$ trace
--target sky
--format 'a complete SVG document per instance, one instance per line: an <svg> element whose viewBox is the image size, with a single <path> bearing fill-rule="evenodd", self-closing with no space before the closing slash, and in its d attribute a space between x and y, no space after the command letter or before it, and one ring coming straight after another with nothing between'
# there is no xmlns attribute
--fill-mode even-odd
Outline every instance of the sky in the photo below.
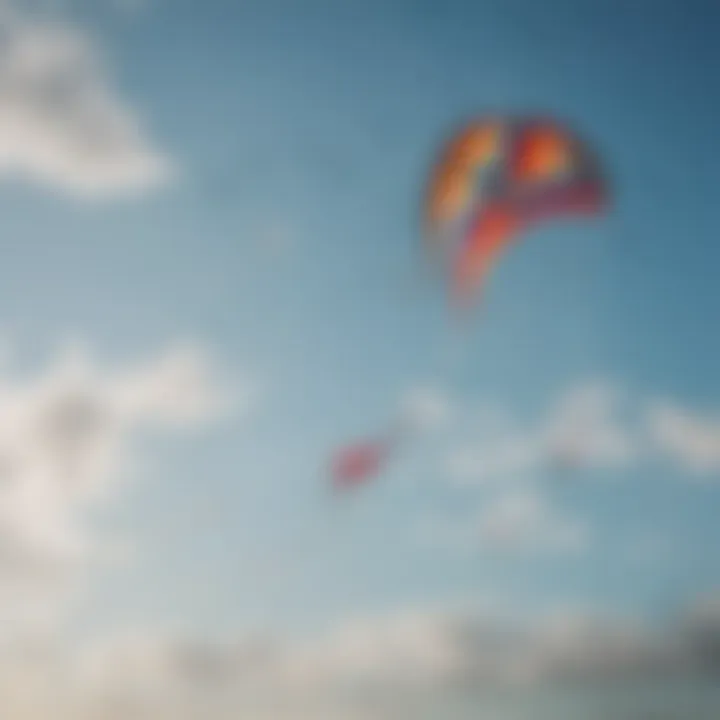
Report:
<svg viewBox="0 0 720 720"><path fill-rule="evenodd" d="M670 624L678 612L716 594L720 585L716 512L720 498L720 343L713 332L720 305L714 202L719 54L715 40L719 8L711 2L553 0L338 2L327 0L115 0L47 2L0 2L0 162L2 383L0 387L0 459L8 464L0 526L8 548L0 572L7 577L6 628L26 627L84 641L143 628L215 640L257 631L305 638L355 619L491 608L527 617L567 607ZM494 271L484 303L458 341L443 287L420 252L419 215L424 183L438 147L460 121L497 112L550 112L577 127L596 145L612 180L613 208L603 219L546 225L513 247ZM328 493L326 466L331 451L354 438L379 432L401 405L427 422L379 481L340 503ZM578 427L586 441L575 471L562 474L548 460L549 447Z"/></svg>

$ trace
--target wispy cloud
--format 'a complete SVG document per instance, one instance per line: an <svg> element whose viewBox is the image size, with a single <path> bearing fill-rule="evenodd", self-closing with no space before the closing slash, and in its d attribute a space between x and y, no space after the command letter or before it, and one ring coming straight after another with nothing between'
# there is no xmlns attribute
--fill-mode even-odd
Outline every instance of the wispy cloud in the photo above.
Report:
<svg viewBox="0 0 720 720"><path fill-rule="evenodd" d="M0 176L33 182L83 198L94 198L141 192L162 184L172 175L172 165L166 155L156 149L148 138L136 113L119 95L101 53L86 31L71 23L52 20L22 11L21 4L4 4L0 22Z"/></svg>
<svg viewBox="0 0 720 720"><path fill-rule="evenodd" d="M583 549L587 540L588 531L581 522L571 519L550 505L548 501L536 492L528 490L518 490L498 498L482 511L477 526L477 540L480 546L499 551L531 554L548 552L563 553L575 553Z"/></svg>
<svg viewBox="0 0 720 720"><path fill-rule="evenodd" d="M554 506L542 485L543 480L560 472L570 471L579 475L588 470L601 470L614 473L640 468L645 464L670 461L684 477L709 479L720 478L720 421L676 404L635 398L608 382L591 382L570 387L536 422L521 424L513 420L508 408L482 413L483 419L471 440L458 444L446 454L444 467L454 485L482 490L477 511L472 517L432 518L420 528L420 541L437 545L451 545L459 549L521 555L529 553L573 554L585 550L591 538L589 525ZM658 552L658 544L642 542L631 554L636 561L646 563Z"/></svg>
<svg viewBox="0 0 720 720"><path fill-rule="evenodd" d="M486 499L477 510L464 517L432 518L421 527L421 541L425 544L454 547L461 550L509 556L575 555L585 551L590 538L590 532L586 524L555 506L537 490L526 487L514 487Z"/></svg>
<svg viewBox="0 0 720 720"><path fill-rule="evenodd" d="M417 431L424 431L437 430L446 427L452 418L455 409L453 401L445 390L436 384L424 383L415 386L405 394L401 402L400 414L406 425Z"/></svg>
<svg viewBox="0 0 720 720"><path fill-rule="evenodd" d="M457 482L468 484L506 483L511 477L520 479L553 469L602 467L617 468L629 465L639 449L631 431L620 420L620 393L610 384L588 383L570 388L538 423L520 426L505 423L504 429L484 427L478 438L455 449L448 458L448 471Z"/></svg>
<svg viewBox="0 0 720 720"><path fill-rule="evenodd" d="M522 482L550 471L599 469L620 472L652 462L669 462L686 477L709 480L720 477L720 414L702 413L676 402L633 397L609 383L583 383L571 388L536 422L522 425L505 422L502 426L484 427L470 440L457 445L449 452L446 461L446 470L455 483L466 485L506 484L512 481Z"/></svg>
<svg viewBox="0 0 720 720"><path fill-rule="evenodd" d="M693 474L707 477L720 472L720 418L711 417L697 413L670 403L660 403L652 405L647 414L647 423L650 441L657 452Z"/></svg>
<svg viewBox="0 0 720 720"><path fill-rule="evenodd" d="M464 484L481 484L500 483L514 477L522 477L542 467L545 456L543 445L535 438L524 435L514 434L492 440L481 440L452 451L448 459L447 468L452 478L457 482Z"/></svg>
<svg viewBox="0 0 720 720"><path fill-rule="evenodd" d="M622 415L623 397L619 389L608 383L595 382L581 385L570 390L552 411L540 433L551 461L555 463L568 466L621 468L630 465L639 450L638 443L631 429L624 421Z"/></svg>

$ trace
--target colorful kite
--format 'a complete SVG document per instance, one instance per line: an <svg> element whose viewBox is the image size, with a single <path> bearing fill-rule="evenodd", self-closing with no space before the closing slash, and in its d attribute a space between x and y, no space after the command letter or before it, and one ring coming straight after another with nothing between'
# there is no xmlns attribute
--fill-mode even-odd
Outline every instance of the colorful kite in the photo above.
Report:
<svg viewBox="0 0 720 720"><path fill-rule="evenodd" d="M607 186L591 148L566 126L552 119L537 117L482 118L469 124L453 137L443 150L431 174L424 210L425 231L429 246L447 262L454 298L464 306L477 294L501 252L515 239L541 222L573 216L599 214L606 208L608 201Z"/></svg>

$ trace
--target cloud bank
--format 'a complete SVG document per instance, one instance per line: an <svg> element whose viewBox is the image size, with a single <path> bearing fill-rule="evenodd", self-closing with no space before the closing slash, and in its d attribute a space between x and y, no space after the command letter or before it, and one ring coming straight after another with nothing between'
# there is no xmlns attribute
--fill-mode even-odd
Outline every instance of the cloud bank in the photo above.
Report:
<svg viewBox="0 0 720 720"><path fill-rule="evenodd" d="M720 666L717 660L720 614L704 612L701 631L698 635L699 611L684 613L677 622L662 628L645 625L637 619L566 612L523 618L497 614L426 613L408 610L390 615L345 622L327 632L294 639L251 637L235 641L211 642L141 633L120 637L77 654L63 683L63 700L55 703L55 713L72 707L72 713L52 717L94 720L113 718L183 719L248 717L264 719L446 717L456 697L463 697L475 711L462 717L476 717L502 691L511 696L552 683L567 687L592 682L612 694L613 682L626 688L629 681L671 682L689 675L717 676ZM51 655L45 654L35 666L47 671Z"/></svg>
<svg viewBox="0 0 720 720"><path fill-rule="evenodd" d="M27 623L51 622L59 602L72 588L89 563L102 559L105 550L91 523L92 511L107 502L136 459L136 441L145 433L190 430L217 418L230 408L228 390L218 379L209 355L198 347L186 346L171 349L155 358L113 370L102 367L86 350L75 347L62 352L46 369L30 377L0 376L0 603L3 609L3 629L14 630Z"/></svg>

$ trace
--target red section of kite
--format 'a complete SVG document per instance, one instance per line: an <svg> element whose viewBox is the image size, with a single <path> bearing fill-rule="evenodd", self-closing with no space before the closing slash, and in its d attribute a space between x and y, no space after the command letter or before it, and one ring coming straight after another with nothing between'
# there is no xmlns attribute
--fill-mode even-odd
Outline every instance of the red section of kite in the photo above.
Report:
<svg viewBox="0 0 720 720"><path fill-rule="evenodd" d="M390 448L386 441L369 441L353 445L343 449L336 455L332 463L331 471L333 483L337 489L348 489L364 483L381 471L390 453Z"/></svg>

